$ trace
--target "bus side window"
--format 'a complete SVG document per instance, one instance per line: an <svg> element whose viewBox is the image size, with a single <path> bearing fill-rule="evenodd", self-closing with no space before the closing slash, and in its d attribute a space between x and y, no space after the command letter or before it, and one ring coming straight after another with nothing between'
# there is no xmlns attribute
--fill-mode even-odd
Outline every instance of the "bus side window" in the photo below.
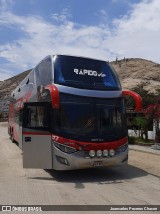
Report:
<svg viewBox="0 0 160 214"><path fill-rule="evenodd" d="M43 80L42 85L47 85L52 83L52 69L51 60L52 59L48 58L44 60L43 69L44 70L43 73Z"/></svg>
<svg viewBox="0 0 160 214"><path fill-rule="evenodd" d="M43 106L30 106L25 109L24 118L24 124L23 122L24 127L29 128L40 127L44 128L42 127L49 127L49 120L47 108L46 108Z"/></svg>
<svg viewBox="0 0 160 214"><path fill-rule="evenodd" d="M51 59L49 58L47 58L41 62L35 69L36 79L37 87L42 85L45 86L52 83L52 71L51 67L52 69Z"/></svg>
<svg viewBox="0 0 160 214"><path fill-rule="evenodd" d="M29 127L30 123L30 109L29 108L25 108L23 111L23 126L25 127Z"/></svg>
<svg viewBox="0 0 160 214"><path fill-rule="evenodd" d="M49 121L47 109L43 106L32 106L32 108L31 106L29 110L31 111L28 114L29 118L28 116L29 120L28 123L28 127L48 127L49 122L47 121Z"/></svg>
<svg viewBox="0 0 160 214"><path fill-rule="evenodd" d="M39 69L40 65L39 65L35 68L36 82L36 83L38 87L41 83L40 76L40 71L39 73L40 67Z"/></svg>

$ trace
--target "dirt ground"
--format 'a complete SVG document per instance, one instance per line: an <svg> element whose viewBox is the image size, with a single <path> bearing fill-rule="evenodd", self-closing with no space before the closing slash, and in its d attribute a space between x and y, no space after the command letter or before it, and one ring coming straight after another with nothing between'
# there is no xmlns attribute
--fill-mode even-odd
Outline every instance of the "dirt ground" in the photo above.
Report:
<svg viewBox="0 0 160 214"><path fill-rule="evenodd" d="M129 164L133 165L148 172L148 173L158 177L160 178L160 156L158 155L151 154L137 151L131 151L133 150L129 151Z"/></svg>
<svg viewBox="0 0 160 214"><path fill-rule="evenodd" d="M22 162L23 154L19 147L10 141L7 131L7 126L1 123L0 126L0 204L3 205L69 205L134 205L160 205L160 156L152 154L129 150L129 162L127 166L120 167L100 168L81 170L76 170L64 172L57 172L53 170L33 169L24 169ZM53 212L58 214L63 213L87 213L85 214L92 213L96 214L103 213L109 213L113 214L117 212L74 212L69 212ZM146 212L150 214L154 212ZM133 211L132 214L137 213ZM123 212L119 212L117 213L125 213Z"/></svg>

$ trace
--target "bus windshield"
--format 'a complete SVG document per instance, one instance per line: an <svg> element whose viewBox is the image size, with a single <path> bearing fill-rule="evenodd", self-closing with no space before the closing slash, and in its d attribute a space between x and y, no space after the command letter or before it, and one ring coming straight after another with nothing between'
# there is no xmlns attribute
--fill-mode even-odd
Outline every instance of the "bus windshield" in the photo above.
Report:
<svg viewBox="0 0 160 214"><path fill-rule="evenodd" d="M55 131L57 135L71 139L75 139L81 141L112 141L127 136L127 131L125 119L124 104L122 99L114 99L106 100L96 99L80 98L78 103L78 99L74 101L70 102L69 99L65 102L61 102L61 106L59 110L57 110L55 124Z"/></svg>
<svg viewBox="0 0 160 214"><path fill-rule="evenodd" d="M92 90L120 90L121 88L119 81L115 72L107 62L103 61L90 59L86 58L69 56L63 56L59 55L55 57L54 64L54 83L73 87L78 88L83 88Z"/></svg>

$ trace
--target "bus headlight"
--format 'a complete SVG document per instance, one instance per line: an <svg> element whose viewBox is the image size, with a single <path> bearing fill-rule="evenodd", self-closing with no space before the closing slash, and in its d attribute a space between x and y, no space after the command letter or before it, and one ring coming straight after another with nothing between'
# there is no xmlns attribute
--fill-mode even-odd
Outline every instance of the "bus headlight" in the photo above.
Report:
<svg viewBox="0 0 160 214"><path fill-rule="evenodd" d="M97 156L97 157L101 157L102 155L102 151L101 150L97 150L97 154L96 152Z"/></svg>
<svg viewBox="0 0 160 214"><path fill-rule="evenodd" d="M77 150L73 147L67 146L63 144L57 143L59 142L54 142L54 146L60 150L66 153L70 153L68 154L76 152Z"/></svg>
<svg viewBox="0 0 160 214"><path fill-rule="evenodd" d="M110 151L109 149L109 154L112 158L115 154L115 150L111 149Z"/></svg>
<svg viewBox="0 0 160 214"><path fill-rule="evenodd" d="M115 151L119 152L123 152L126 151L127 147L128 149L128 144L126 144L120 147Z"/></svg>
<svg viewBox="0 0 160 214"><path fill-rule="evenodd" d="M109 153L108 150L104 149L106 150L103 150L103 156L106 157L110 154Z"/></svg>
<svg viewBox="0 0 160 214"><path fill-rule="evenodd" d="M95 150L90 150L89 153L89 155L91 158L95 157Z"/></svg>

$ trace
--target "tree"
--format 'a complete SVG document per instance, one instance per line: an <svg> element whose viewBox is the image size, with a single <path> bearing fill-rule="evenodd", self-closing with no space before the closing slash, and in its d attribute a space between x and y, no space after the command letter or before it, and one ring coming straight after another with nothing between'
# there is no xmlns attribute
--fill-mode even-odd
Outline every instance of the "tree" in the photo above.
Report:
<svg viewBox="0 0 160 214"><path fill-rule="evenodd" d="M141 137L143 140L143 135L145 135L145 140L148 140L148 122L146 118L144 117L135 117L134 121L133 119L133 124L137 126L138 126L139 134L139 139Z"/></svg>
<svg viewBox="0 0 160 214"><path fill-rule="evenodd" d="M138 86L134 88L131 90L137 93L142 97L143 103L143 109L146 109L148 106L152 104L156 104L157 101L160 96L160 90L157 90L157 93L159 94L156 95L152 93L148 94L148 91L147 91L140 86ZM135 109L135 103L133 98L131 97L126 97L126 108L128 109L132 108L130 109Z"/></svg>
<svg viewBox="0 0 160 214"><path fill-rule="evenodd" d="M160 120L160 97L156 100L158 101L154 104L150 105L145 109L144 114L147 119L148 120L152 120L154 122L156 134L156 139L154 140L158 143L160 143L160 124L159 126Z"/></svg>

